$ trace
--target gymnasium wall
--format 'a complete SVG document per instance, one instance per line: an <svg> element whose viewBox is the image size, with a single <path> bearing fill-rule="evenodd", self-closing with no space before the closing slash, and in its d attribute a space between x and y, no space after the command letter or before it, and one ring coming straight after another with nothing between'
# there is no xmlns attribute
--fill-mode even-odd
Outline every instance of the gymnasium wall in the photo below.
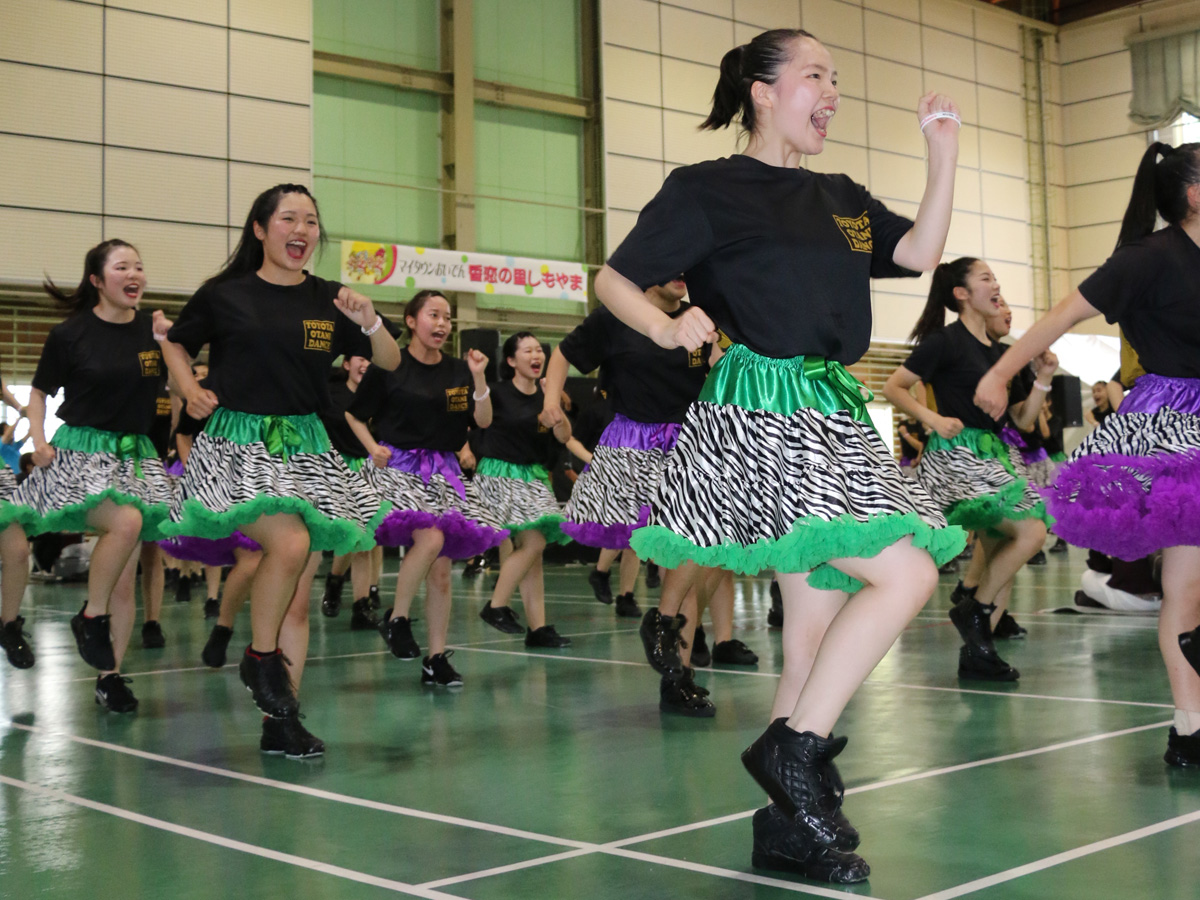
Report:
<svg viewBox="0 0 1200 900"><path fill-rule="evenodd" d="M0 280L39 280L45 272L61 282L77 282L85 249L108 237L122 237L140 246L152 290L190 290L218 268L230 250L254 195L281 180L310 182L312 77L310 0L50 0L0 0L0 235Z"/></svg>

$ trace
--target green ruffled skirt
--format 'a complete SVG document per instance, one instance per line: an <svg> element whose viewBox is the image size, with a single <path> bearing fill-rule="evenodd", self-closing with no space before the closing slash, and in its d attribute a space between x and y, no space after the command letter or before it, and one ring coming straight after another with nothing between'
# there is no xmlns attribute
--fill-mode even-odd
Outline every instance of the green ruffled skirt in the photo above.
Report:
<svg viewBox="0 0 1200 900"><path fill-rule="evenodd" d="M544 535L548 543L567 544L572 539L563 532L561 526L565 517L552 492L549 474L541 465L520 465L492 458L483 458L478 464L474 481L480 498L513 535L528 530L537 530Z"/></svg>

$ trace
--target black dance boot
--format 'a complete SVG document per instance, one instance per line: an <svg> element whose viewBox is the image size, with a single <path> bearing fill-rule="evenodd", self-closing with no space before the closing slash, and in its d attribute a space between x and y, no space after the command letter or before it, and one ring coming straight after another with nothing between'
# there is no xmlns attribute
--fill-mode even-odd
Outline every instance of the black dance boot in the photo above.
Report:
<svg viewBox="0 0 1200 900"><path fill-rule="evenodd" d="M857 854L813 843L804 828L773 804L757 811L753 818L753 845L752 864L757 868L789 872L820 881L849 884L865 881L869 877L870 866Z"/></svg>
<svg viewBox="0 0 1200 900"><path fill-rule="evenodd" d="M770 627L782 628L784 621L784 614L782 600L781 590L777 581L773 580L770 585L769 593L770 593L771 604L767 618L767 622Z"/></svg>
<svg viewBox="0 0 1200 900"><path fill-rule="evenodd" d="M949 617L964 641L964 647L960 649L959 677L963 679L1012 682L1019 679L1019 672L1000 657L995 648L990 623L990 617L995 608L993 604L983 605L973 596L964 598L949 610Z"/></svg>
<svg viewBox="0 0 1200 900"><path fill-rule="evenodd" d="M285 718L297 714L299 706L285 658L278 649L268 655L256 654L248 646L240 662L239 672L242 682L251 693L256 705L261 712L272 718Z"/></svg>
<svg viewBox="0 0 1200 900"><path fill-rule="evenodd" d="M698 718L712 718L715 714L715 706L709 698L709 692L695 683L693 679L694 670L688 667L678 679L663 676L660 685L660 711Z"/></svg>
<svg viewBox="0 0 1200 900"><path fill-rule="evenodd" d="M352 631L365 630L378 630L381 621L370 608L370 601L368 597L358 598L353 604L350 625Z"/></svg>
<svg viewBox="0 0 1200 900"><path fill-rule="evenodd" d="M841 849L850 849L857 844L858 833L849 833L839 825L833 814L840 799L840 791L830 781L832 759L844 745L844 740L837 741L808 732L797 732L788 727L784 718L779 718L752 744L741 755L742 762L749 773L786 815L793 817L795 822L810 843Z"/></svg>
<svg viewBox="0 0 1200 900"><path fill-rule="evenodd" d="M339 615L342 602L342 594L346 575L339 576L330 573L326 575L324 592L321 607L323 615L327 617L335 617Z"/></svg>
<svg viewBox="0 0 1200 900"><path fill-rule="evenodd" d="M679 653L681 643L680 630L684 622L684 616L665 617L660 614L657 608L652 607L644 616L639 631L647 659L652 668L661 675L676 679L683 675L683 667Z"/></svg>
<svg viewBox="0 0 1200 900"><path fill-rule="evenodd" d="M1168 765L1181 768L1195 768L1200 767L1200 730L1190 735L1180 735L1174 725L1169 729L1168 748L1163 759Z"/></svg>
<svg viewBox="0 0 1200 900"><path fill-rule="evenodd" d="M1179 635L1178 642L1183 654L1192 667L1200 674L1200 627L1191 631Z"/></svg>
<svg viewBox="0 0 1200 900"><path fill-rule="evenodd" d="M378 585L371 585L368 594L371 609L376 610L381 609L381 600Z"/></svg>

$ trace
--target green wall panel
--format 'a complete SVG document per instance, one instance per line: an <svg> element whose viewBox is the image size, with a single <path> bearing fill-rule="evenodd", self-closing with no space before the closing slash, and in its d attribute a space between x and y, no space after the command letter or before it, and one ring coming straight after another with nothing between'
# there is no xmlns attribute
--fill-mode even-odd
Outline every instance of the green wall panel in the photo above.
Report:
<svg viewBox="0 0 1200 900"><path fill-rule="evenodd" d="M570 0L474 0L474 36L476 77L543 91L579 96L581 91L580 58L580 21L578 4Z"/></svg>
<svg viewBox="0 0 1200 900"><path fill-rule="evenodd" d="M428 69L439 69L438 0L315 0L313 8L314 42L315 50Z"/></svg>

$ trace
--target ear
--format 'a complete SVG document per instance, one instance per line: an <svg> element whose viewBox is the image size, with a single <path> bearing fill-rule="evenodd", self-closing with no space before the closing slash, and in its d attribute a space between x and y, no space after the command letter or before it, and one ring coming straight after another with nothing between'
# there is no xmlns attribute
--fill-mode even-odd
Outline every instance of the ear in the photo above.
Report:
<svg viewBox="0 0 1200 900"><path fill-rule="evenodd" d="M94 275L90 275L89 280L91 284L95 289L99 290L103 284L103 280Z"/></svg>
<svg viewBox="0 0 1200 900"><path fill-rule="evenodd" d="M750 91L752 100L756 106L768 109L773 108L773 96L771 86L761 81L756 81L752 83Z"/></svg>
<svg viewBox="0 0 1200 900"><path fill-rule="evenodd" d="M968 302L970 298L970 293L966 287L955 287L953 290L953 294L957 301L959 301L960 307Z"/></svg>
<svg viewBox="0 0 1200 900"><path fill-rule="evenodd" d="M260 242L265 240L266 235L266 231L261 227L257 221L252 223L253 232L255 236Z"/></svg>
<svg viewBox="0 0 1200 900"><path fill-rule="evenodd" d="M1187 187L1187 193L1189 208L1193 213L1200 212L1200 183L1193 183Z"/></svg>

